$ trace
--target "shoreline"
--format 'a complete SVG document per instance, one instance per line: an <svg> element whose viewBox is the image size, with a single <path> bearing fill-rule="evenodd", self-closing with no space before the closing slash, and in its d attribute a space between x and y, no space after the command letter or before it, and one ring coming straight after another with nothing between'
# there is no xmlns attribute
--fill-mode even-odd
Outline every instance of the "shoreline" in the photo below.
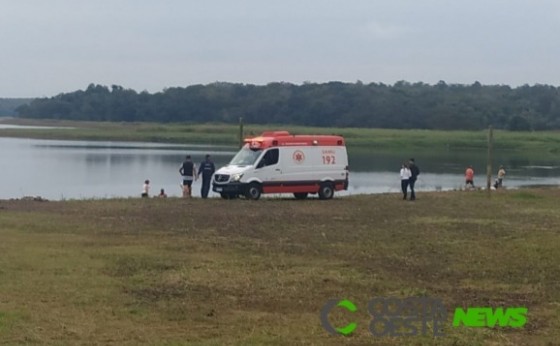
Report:
<svg viewBox="0 0 560 346"><path fill-rule="evenodd" d="M196 124L183 123L99 122L43 119L0 118L0 124L27 126L44 126L55 127L50 129L26 129L20 128L0 129L0 137L70 140L141 142L176 144L182 143L239 146L239 126L232 124L204 123ZM390 150L434 150L443 152L450 150L487 150L487 130L471 131L413 130L350 128L326 128L271 124L267 125L255 124L244 124L244 137L249 137L273 129L283 129L295 134L336 134L344 136L348 150L377 150L381 151ZM494 150L544 155L548 157L556 157L560 151L560 131L526 132L515 132L500 130L494 130Z"/></svg>
<svg viewBox="0 0 560 346"><path fill-rule="evenodd" d="M0 198L0 203L19 202L74 202L97 201L125 201L148 200L179 200L183 201L198 200L205 200L198 196L194 196L190 198L184 198L180 196L169 196L165 198L160 198L156 195L150 197L146 199L139 196L90 197L76 198L48 199L38 195L29 195L16 198ZM505 187L499 190L491 189L492 195L518 191L544 191L560 189L560 184L552 185L546 185L537 184L531 185L512 187ZM473 190L461 189L427 190L416 190L417 195L431 195L461 193L487 193L486 187L482 188L477 188ZM384 195L395 196L397 200L402 196L402 192L372 192L370 193L357 193L346 195L335 195L333 200L346 200L371 196L386 196ZM277 195L272 194L270 195L264 195L260 200L269 201L298 201L291 194ZM223 200L219 195L213 195L207 198L211 200ZM310 196L305 201L320 201L316 196ZM247 200L242 197L236 200Z"/></svg>

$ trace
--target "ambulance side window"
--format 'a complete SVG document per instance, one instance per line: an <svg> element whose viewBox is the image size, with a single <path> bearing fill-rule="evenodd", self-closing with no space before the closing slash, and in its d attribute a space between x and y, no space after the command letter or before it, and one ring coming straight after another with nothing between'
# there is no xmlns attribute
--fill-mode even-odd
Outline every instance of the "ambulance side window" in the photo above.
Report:
<svg viewBox="0 0 560 346"><path fill-rule="evenodd" d="M279 149L275 148L277 149L271 149L267 151L257 166L257 168L260 168L277 164L279 159Z"/></svg>

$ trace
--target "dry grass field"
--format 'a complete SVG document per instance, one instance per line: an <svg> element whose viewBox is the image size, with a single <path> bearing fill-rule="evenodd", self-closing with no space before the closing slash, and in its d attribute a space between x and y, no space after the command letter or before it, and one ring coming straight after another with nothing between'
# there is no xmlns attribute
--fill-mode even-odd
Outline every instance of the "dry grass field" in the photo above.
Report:
<svg viewBox="0 0 560 346"><path fill-rule="evenodd" d="M267 199L256 201L237 200L127 199L48 202L26 201L0 201L0 345L15 345L432 345L552 345L560 343L560 190L553 189L499 191L488 198L485 192L420 193L416 202L402 201L397 194L357 196L326 201L315 200ZM381 296L426 296L442 298L449 309L459 306L526 306L529 310L525 328L451 328L451 319L445 337L373 338L366 329L369 320L365 307L370 298ZM359 306L353 317L358 323L357 331L349 337L331 336L320 325L319 310L331 298L349 298ZM334 320L347 318L340 311L332 316Z"/></svg>

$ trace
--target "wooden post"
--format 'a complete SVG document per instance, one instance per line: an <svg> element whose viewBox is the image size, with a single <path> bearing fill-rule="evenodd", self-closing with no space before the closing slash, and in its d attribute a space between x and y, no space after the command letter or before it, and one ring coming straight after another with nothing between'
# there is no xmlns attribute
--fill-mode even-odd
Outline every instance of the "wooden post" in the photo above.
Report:
<svg viewBox="0 0 560 346"><path fill-rule="evenodd" d="M240 149L243 145L243 139L244 141L243 135L243 119L241 116L239 119L239 143Z"/></svg>
<svg viewBox="0 0 560 346"><path fill-rule="evenodd" d="M487 187L488 195L490 196L491 187L492 181L492 162L493 140L493 129L492 125L489 126L488 139L488 143L487 164Z"/></svg>

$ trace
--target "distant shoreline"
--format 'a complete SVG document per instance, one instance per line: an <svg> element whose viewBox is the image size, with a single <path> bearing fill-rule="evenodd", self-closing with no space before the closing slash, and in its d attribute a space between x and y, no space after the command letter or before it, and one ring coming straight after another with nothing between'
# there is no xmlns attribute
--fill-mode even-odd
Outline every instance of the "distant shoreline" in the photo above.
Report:
<svg viewBox="0 0 560 346"><path fill-rule="evenodd" d="M173 123L136 123L76 121L45 119L0 118L0 124L55 127L47 130L18 128L0 129L0 137L13 137L43 139L132 141L176 144L180 143L226 145L239 146L239 126L231 124L207 123L203 124ZM257 135L266 130L287 130L295 134L339 134L345 137L347 145L350 149L385 150L433 150L437 151L448 150L486 150L488 131L399 130L395 129L335 128L325 128L288 125L266 125L244 124L244 136ZM560 152L560 131L528 132L515 132L500 130L494 130L494 149L524 152L533 152L539 155L557 156Z"/></svg>

